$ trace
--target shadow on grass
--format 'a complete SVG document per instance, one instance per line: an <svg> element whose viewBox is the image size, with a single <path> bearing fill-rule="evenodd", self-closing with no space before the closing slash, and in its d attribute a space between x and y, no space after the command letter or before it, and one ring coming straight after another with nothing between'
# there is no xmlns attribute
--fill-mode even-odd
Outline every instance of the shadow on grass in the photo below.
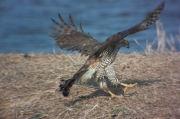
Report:
<svg viewBox="0 0 180 119"><path fill-rule="evenodd" d="M90 95L86 95L80 96L76 99L67 103L64 104L67 106L72 106L76 104L78 102L89 99L98 97L103 96L107 96L109 98L110 95L102 90L100 89L97 90L91 94ZM125 81L121 83L131 84L138 83L137 87L138 86L147 86L157 82L161 82L165 80L127 80L129 81ZM107 82L110 90L114 93L114 94L119 95L127 96L125 95L124 94L124 90L123 92L124 86L119 85L117 86L110 85L109 82ZM128 94L128 96L132 96L132 95L136 94L135 91L134 93Z"/></svg>
<svg viewBox="0 0 180 119"><path fill-rule="evenodd" d="M122 82L128 84L138 83L139 87L140 86L150 85L154 83L159 82L166 81L162 79L160 80L156 80L151 79L147 80L129 80Z"/></svg>

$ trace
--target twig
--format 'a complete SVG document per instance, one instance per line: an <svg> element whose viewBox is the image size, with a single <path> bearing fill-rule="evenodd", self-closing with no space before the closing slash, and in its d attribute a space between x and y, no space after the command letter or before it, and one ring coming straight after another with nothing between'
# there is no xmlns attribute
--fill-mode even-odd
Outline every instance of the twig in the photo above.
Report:
<svg viewBox="0 0 180 119"><path fill-rule="evenodd" d="M98 106L98 103L94 105L94 107L87 112L86 113L84 117L85 119L87 115L87 114L93 110Z"/></svg>
<svg viewBox="0 0 180 119"><path fill-rule="evenodd" d="M69 110L66 110L64 111L57 116L56 119L59 119L59 116L66 112L67 111Z"/></svg>
<svg viewBox="0 0 180 119"><path fill-rule="evenodd" d="M70 59L72 62L76 63L68 54L67 55Z"/></svg>
<svg viewBox="0 0 180 119"><path fill-rule="evenodd" d="M144 50L145 50L141 44L135 39L133 40Z"/></svg>

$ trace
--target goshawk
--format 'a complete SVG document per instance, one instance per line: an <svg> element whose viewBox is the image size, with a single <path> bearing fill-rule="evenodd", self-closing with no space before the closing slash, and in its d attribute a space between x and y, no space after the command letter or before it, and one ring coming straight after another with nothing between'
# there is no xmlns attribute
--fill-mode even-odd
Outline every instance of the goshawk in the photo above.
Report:
<svg viewBox="0 0 180 119"><path fill-rule="evenodd" d="M58 32L60 34L52 35L50 36L55 39L60 48L63 49L82 52L81 53L89 56L85 63L74 75L71 79L65 80L63 84L60 85L60 91L62 91L63 96L68 96L70 89L74 83L76 81L81 82L85 82L93 78L99 83L100 88L111 95L111 98L118 97L120 96L116 95L109 90L106 82L105 77L107 77L111 83L115 85L119 84L125 86L124 91L126 91L126 89L130 87L134 87L138 83L132 84L126 84L119 82L118 78L116 76L114 68L112 63L113 63L120 48L125 46L125 47L129 48L129 43L125 38L126 36L148 29L147 27L154 23L159 17L164 7L164 2L163 2L139 24L134 26L134 27L128 29L121 32L118 32L111 36L105 41L101 43L96 40L89 34L85 34L80 23L80 30L77 29L73 22L71 14L69 17L72 27L69 26L63 19L60 14L58 14L59 18L63 25L59 24L59 23L52 19L52 20L60 29L55 28L51 27L54 31Z"/></svg>

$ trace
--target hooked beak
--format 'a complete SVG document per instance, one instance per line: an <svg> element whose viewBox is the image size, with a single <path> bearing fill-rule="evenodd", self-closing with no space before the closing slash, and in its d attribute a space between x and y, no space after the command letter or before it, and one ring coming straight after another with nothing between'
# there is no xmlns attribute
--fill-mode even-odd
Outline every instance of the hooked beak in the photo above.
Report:
<svg viewBox="0 0 180 119"><path fill-rule="evenodd" d="M129 49L130 45L128 44L126 47Z"/></svg>

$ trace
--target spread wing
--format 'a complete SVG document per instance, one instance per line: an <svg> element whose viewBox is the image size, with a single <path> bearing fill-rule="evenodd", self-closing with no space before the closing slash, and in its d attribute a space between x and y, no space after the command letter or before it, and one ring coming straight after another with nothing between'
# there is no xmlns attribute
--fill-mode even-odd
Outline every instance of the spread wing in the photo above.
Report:
<svg viewBox="0 0 180 119"><path fill-rule="evenodd" d="M123 32L119 32L109 37L96 52L93 52L95 53L90 56L96 55L99 56L103 51L109 47L113 46L118 43L118 42L123 41L124 38L129 35L134 34L141 31L148 29L148 25L149 26L155 22L159 17L164 7L164 4L166 3L162 2L156 9L145 18L142 22L135 26L130 28L130 29L122 31Z"/></svg>
<svg viewBox="0 0 180 119"><path fill-rule="evenodd" d="M135 33L141 31L148 29L148 25L149 26L155 22L156 22L157 19L159 19L159 17L164 7L164 4L166 3L163 2L152 12L139 24L127 30L120 32L116 33L119 35L123 37L126 37L127 36Z"/></svg>
<svg viewBox="0 0 180 119"><path fill-rule="evenodd" d="M80 25L80 31L78 30L74 24L73 20L71 15L69 16L70 22L73 28L70 27L63 19L60 14L58 14L59 18L63 25L62 25L53 19L50 19L54 22L53 23L57 25L60 29L59 29L52 27L50 28L53 30L59 33L60 34L53 35L49 35L57 41L57 43L61 49L64 49L73 51L75 50L81 52L82 54L89 55L96 51L101 45L102 43L99 42L92 37L91 37L89 33L87 34L85 34L82 28L81 22Z"/></svg>

